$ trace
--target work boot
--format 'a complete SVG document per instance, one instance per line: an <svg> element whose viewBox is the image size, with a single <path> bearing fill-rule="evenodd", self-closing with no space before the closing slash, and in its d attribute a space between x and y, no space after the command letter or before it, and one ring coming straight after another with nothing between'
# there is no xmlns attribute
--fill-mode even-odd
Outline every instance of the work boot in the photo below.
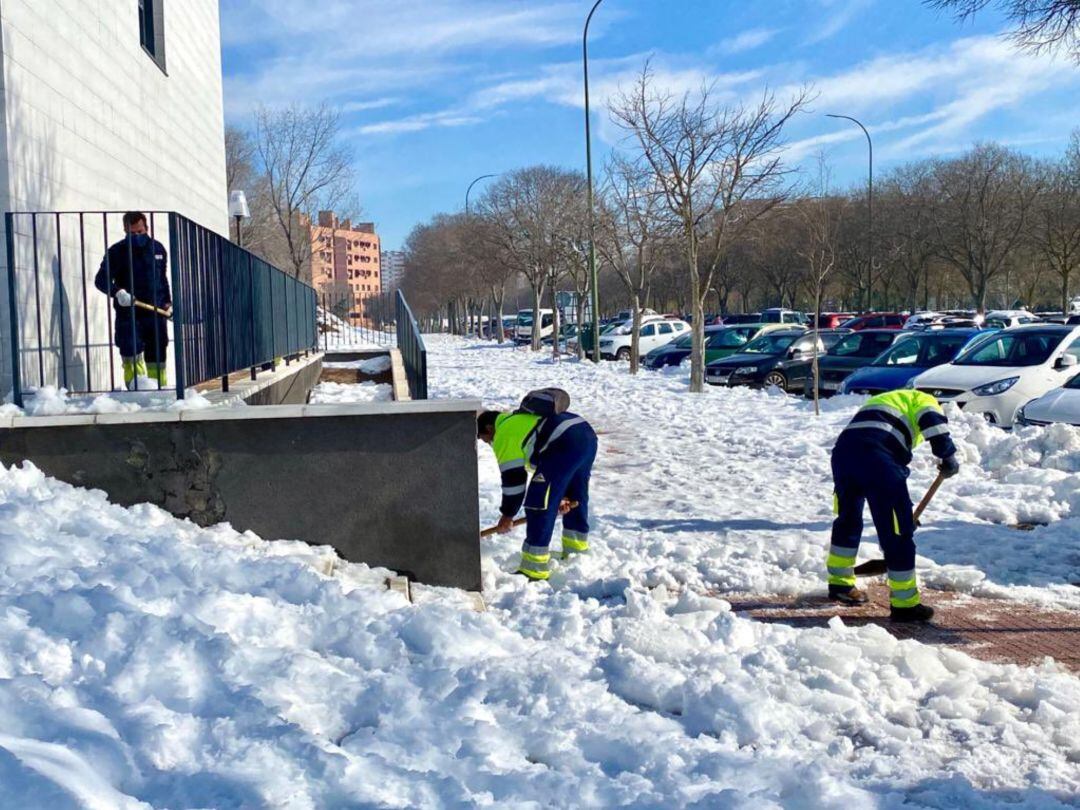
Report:
<svg viewBox="0 0 1080 810"><path fill-rule="evenodd" d="M932 607L923 604L919 604L914 606L905 608L891 607L890 620L894 622L912 623L917 622L928 622L934 616L934 611Z"/></svg>
<svg viewBox="0 0 1080 810"><path fill-rule="evenodd" d="M835 586L829 586L829 599L845 605L854 606L866 604L869 600L867 593L856 587L846 588L838 588Z"/></svg>

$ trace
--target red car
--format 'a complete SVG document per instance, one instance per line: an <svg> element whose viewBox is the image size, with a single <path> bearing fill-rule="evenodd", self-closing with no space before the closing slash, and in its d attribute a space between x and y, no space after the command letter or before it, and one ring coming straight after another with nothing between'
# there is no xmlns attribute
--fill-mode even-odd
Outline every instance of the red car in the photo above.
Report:
<svg viewBox="0 0 1080 810"><path fill-rule="evenodd" d="M820 317L820 322L816 328L821 329L833 329L840 328L844 322L856 317L853 313L822 313Z"/></svg>
<svg viewBox="0 0 1080 810"><path fill-rule="evenodd" d="M899 330L903 328L906 318L898 313L867 313L847 320L839 326L843 328L859 331L870 328L881 329L894 329Z"/></svg>

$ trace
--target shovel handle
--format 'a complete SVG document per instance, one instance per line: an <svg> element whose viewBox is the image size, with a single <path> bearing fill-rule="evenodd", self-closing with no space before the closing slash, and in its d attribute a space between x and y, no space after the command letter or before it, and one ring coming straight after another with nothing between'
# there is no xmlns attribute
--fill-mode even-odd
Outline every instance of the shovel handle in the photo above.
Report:
<svg viewBox="0 0 1080 810"><path fill-rule="evenodd" d="M496 534L498 530L498 526L494 526L482 530L480 534L481 538L485 538ZM523 517L514 520L512 526L517 527L523 525L527 522L527 518ZM579 502L575 501L570 501L570 508L571 510L579 506Z"/></svg>
<svg viewBox="0 0 1080 810"><path fill-rule="evenodd" d="M141 301L135 300L132 302L136 307L153 312L167 319L171 319L172 315L171 311L165 310Z"/></svg>
<svg viewBox="0 0 1080 810"><path fill-rule="evenodd" d="M925 510L946 478L940 472L937 476L918 505L913 515L913 522L917 524Z"/></svg>

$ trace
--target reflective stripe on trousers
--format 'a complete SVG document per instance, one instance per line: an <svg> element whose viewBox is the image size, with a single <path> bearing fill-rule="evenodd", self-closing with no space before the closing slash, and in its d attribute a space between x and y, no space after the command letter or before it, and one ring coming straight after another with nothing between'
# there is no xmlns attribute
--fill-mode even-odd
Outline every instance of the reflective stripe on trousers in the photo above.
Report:
<svg viewBox="0 0 1080 810"><path fill-rule="evenodd" d="M855 561L858 549L848 548L831 543L826 562L828 574L828 585L852 587L856 585L856 577L854 571Z"/></svg>
<svg viewBox="0 0 1080 810"><path fill-rule="evenodd" d="M570 530L564 528L562 534L562 557L565 559L573 554L587 552L589 547L587 533Z"/></svg>
<svg viewBox="0 0 1080 810"><path fill-rule="evenodd" d="M906 571L897 571L889 570L888 575L888 582L890 589L890 603L892 607L903 608L912 607L920 604L921 600L917 585L916 574L914 568Z"/></svg>
<svg viewBox="0 0 1080 810"><path fill-rule="evenodd" d="M531 579L538 580L547 580L549 576L550 553L548 548L543 546L532 546L527 543L522 545L521 562L517 570Z"/></svg>

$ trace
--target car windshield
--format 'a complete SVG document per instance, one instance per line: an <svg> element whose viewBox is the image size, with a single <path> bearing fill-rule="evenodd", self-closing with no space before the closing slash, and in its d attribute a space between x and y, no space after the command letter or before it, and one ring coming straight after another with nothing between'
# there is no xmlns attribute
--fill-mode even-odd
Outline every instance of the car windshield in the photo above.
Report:
<svg viewBox="0 0 1080 810"><path fill-rule="evenodd" d="M746 353L756 353L772 355L780 354L787 350L795 341L800 336L796 335L766 335L757 338L746 345L742 351Z"/></svg>
<svg viewBox="0 0 1080 810"><path fill-rule="evenodd" d="M1010 330L981 341L964 352L954 361L956 365L1016 367L1040 365L1047 361L1066 333L1045 331L1012 332Z"/></svg>
<svg viewBox="0 0 1080 810"><path fill-rule="evenodd" d="M840 328L853 328L863 322L863 317L855 317L844 321L840 324Z"/></svg>
<svg viewBox="0 0 1080 810"><path fill-rule="evenodd" d="M1067 389L1074 390L1080 389L1080 374L1077 374L1065 383L1062 387Z"/></svg>
<svg viewBox="0 0 1080 810"><path fill-rule="evenodd" d="M965 335L951 335L940 337L932 335L921 335L917 337L911 337L901 340L877 359L872 365L885 367L906 366L928 368L950 362L966 344L969 338Z"/></svg>
<svg viewBox="0 0 1080 810"><path fill-rule="evenodd" d="M530 315L518 315L517 320L518 324L524 326L531 326L533 323L533 317Z"/></svg>
<svg viewBox="0 0 1080 810"><path fill-rule="evenodd" d="M743 329L724 329L707 337L707 348L717 349L728 348L737 348L742 346L747 343L748 339L747 330Z"/></svg>
<svg viewBox="0 0 1080 810"><path fill-rule="evenodd" d="M685 349L692 347L693 333L689 333L681 337L667 345Z"/></svg>
<svg viewBox="0 0 1080 810"><path fill-rule="evenodd" d="M835 345L828 353L835 356L875 358L892 344L895 335L888 333L859 332L848 335Z"/></svg>

